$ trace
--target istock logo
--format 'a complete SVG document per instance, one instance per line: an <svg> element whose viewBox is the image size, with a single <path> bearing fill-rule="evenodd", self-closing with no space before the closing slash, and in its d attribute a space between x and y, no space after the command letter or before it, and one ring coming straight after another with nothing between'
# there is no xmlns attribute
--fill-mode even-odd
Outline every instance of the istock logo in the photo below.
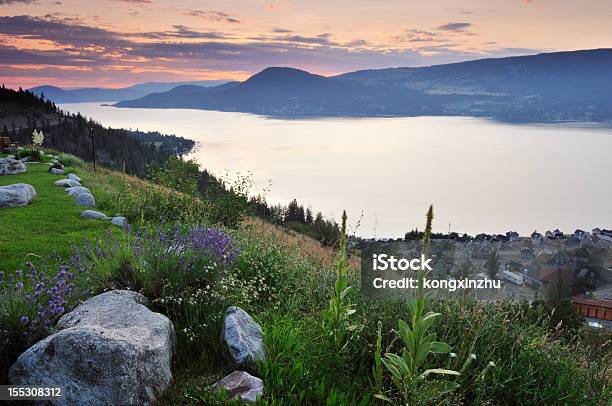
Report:
<svg viewBox="0 0 612 406"><path fill-rule="evenodd" d="M416 271L420 270L429 271L433 270L430 265L432 258L426 259L424 255L419 258L410 259L404 258L397 259L394 255L380 254L372 254L372 269L375 271L385 271L389 270L394 271L404 271L411 270Z"/></svg>

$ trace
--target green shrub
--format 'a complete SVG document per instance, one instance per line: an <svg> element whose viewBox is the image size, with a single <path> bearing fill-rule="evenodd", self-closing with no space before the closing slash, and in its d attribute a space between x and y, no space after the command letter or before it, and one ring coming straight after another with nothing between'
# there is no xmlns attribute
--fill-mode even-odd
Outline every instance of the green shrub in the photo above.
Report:
<svg viewBox="0 0 612 406"><path fill-rule="evenodd" d="M58 160L60 163L66 167L83 167L85 162L81 159L71 154L63 153L58 153L57 156L58 156Z"/></svg>
<svg viewBox="0 0 612 406"><path fill-rule="evenodd" d="M133 185L126 179L111 189L95 189L97 206L101 208L127 217L131 223L137 222L146 223L154 225L179 223L183 224L202 223L209 223L210 204L198 198L188 194L180 193L149 183Z"/></svg>
<svg viewBox="0 0 612 406"><path fill-rule="evenodd" d="M41 157L41 153L40 150L32 148L19 148L15 154L15 158L19 160L20 159L27 157L34 161L40 161Z"/></svg>

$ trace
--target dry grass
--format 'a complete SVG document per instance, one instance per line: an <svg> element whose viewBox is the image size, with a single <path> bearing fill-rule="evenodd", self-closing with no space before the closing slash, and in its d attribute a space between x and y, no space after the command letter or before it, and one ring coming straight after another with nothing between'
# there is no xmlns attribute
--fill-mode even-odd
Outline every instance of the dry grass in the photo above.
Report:
<svg viewBox="0 0 612 406"><path fill-rule="evenodd" d="M244 228L253 232L264 240L272 240L280 243L292 249L297 249L301 256L310 260L314 263L320 266L335 266L337 259L338 252L335 248L327 247L312 238L288 229L283 228L269 223L257 218L249 217L243 224ZM351 270L358 270L360 266L360 258L356 255L350 255L349 262L349 266Z"/></svg>

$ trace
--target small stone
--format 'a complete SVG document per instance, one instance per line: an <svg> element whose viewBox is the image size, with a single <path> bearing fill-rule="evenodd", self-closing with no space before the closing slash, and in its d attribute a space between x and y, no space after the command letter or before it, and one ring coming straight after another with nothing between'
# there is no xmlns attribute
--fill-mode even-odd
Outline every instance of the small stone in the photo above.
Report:
<svg viewBox="0 0 612 406"><path fill-rule="evenodd" d="M224 389L230 399L245 403L253 404L264 395L264 384L262 380L243 371L234 371L210 387L213 389Z"/></svg>
<svg viewBox="0 0 612 406"><path fill-rule="evenodd" d="M74 181L80 182L83 180L80 177L72 173L69 173L67 176L67 178Z"/></svg>
<svg viewBox="0 0 612 406"><path fill-rule="evenodd" d="M90 193L81 193L76 196L76 204L80 206L91 207L95 207L95 201L94 196Z"/></svg>
<svg viewBox="0 0 612 406"><path fill-rule="evenodd" d="M117 217L113 217L111 221L112 224L123 228L127 227L128 225L127 219L124 217L119 216Z"/></svg>
<svg viewBox="0 0 612 406"><path fill-rule="evenodd" d="M1 187L0 188L0 208L9 207L22 207L28 205L34 198L36 194L34 187L28 184L20 183Z"/></svg>
<svg viewBox="0 0 612 406"><path fill-rule="evenodd" d="M79 182L68 179L63 179L59 180L54 182L54 183L56 186L65 187L70 187L81 186L81 184Z"/></svg>
<svg viewBox="0 0 612 406"><path fill-rule="evenodd" d="M61 169L53 168L54 167L50 168L50 173L56 175L63 175L64 173L65 172Z"/></svg>
<svg viewBox="0 0 612 406"><path fill-rule="evenodd" d="M239 307L233 306L226 311L222 334L222 340L226 345L233 360L238 367L251 367L258 362L263 362L265 359L265 346L263 342L263 332L259 324L257 324L249 314Z"/></svg>
<svg viewBox="0 0 612 406"><path fill-rule="evenodd" d="M27 167L24 163L19 160L17 160L10 158L0 159L0 175L13 175L27 172Z"/></svg>
<svg viewBox="0 0 612 406"><path fill-rule="evenodd" d="M86 193L91 193L91 191L87 188L80 186L76 186L74 187L70 187L65 189L66 193L71 196L78 196L79 194Z"/></svg>
<svg viewBox="0 0 612 406"><path fill-rule="evenodd" d="M80 213L82 218L90 219L94 219L105 220L110 219L106 215L100 212L95 211L91 210L86 210Z"/></svg>

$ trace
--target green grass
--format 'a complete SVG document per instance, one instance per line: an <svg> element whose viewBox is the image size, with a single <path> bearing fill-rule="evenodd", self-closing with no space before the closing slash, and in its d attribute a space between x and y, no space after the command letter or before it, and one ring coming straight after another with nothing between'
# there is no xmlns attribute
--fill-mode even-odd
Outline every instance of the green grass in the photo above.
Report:
<svg viewBox="0 0 612 406"><path fill-rule="evenodd" d="M102 233L111 226L108 222L81 218L80 213L86 208L75 205L75 198L66 194L64 188L55 186L53 182L64 177L48 173L48 165L43 162L28 164L28 172L18 175L0 176L0 186L4 186L19 183L26 183L32 185L38 194L31 204L25 207L0 209L0 224L2 228L0 235L0 271L11 272L24 266L25 262L30 261L34 262L38 259L48 256L54 252L63 257L69 255L72 245L76 243L82 243L85 238L89 238ZM72 172L80 175L79 168L66 168L66 173ZM86 181L82 186L87 186Z"/></svg>

